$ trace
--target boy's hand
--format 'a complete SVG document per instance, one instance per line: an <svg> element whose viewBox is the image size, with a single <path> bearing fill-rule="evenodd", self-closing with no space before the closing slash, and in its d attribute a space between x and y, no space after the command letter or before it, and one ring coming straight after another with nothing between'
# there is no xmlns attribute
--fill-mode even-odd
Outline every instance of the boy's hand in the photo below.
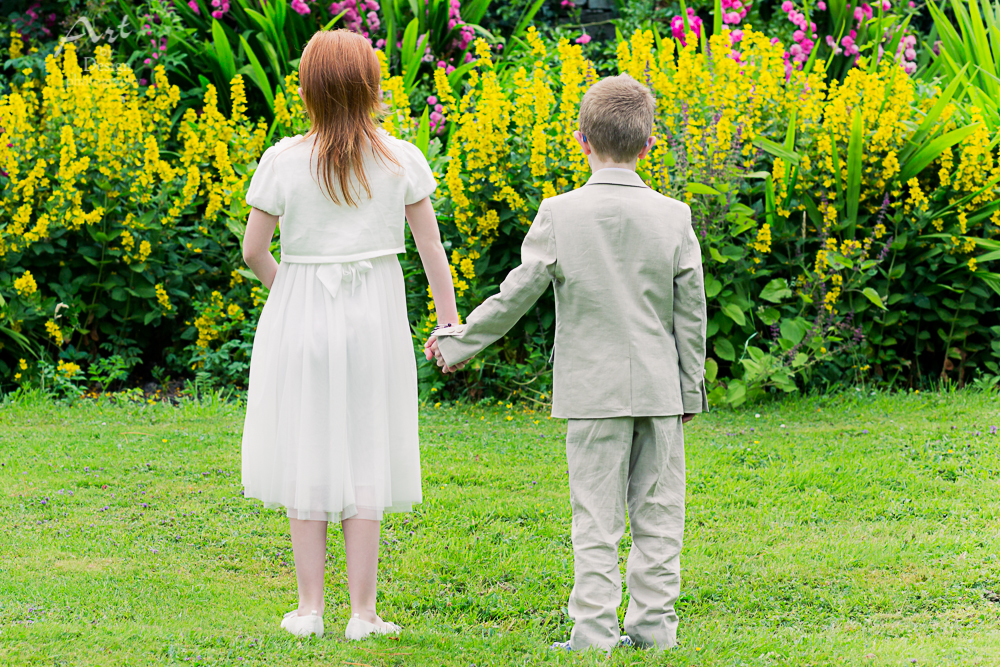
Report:
<svg viewBox="0 0 1000 667"><path fill-rule="evenodd" d="M434 359L444 373L451 373L465 368L467 361L463 362L451 367L447 366L442 354L437 343L437 338L432 336L426 341L424 350L425 352L425 358L429 361Z"/></svg>
<svg viewBox="0 0 1000 667"><path fill-rule="evenodd" d="M685 424L693 420L695 416L695 414L684 414L682 417L682 424Z"/></svg>

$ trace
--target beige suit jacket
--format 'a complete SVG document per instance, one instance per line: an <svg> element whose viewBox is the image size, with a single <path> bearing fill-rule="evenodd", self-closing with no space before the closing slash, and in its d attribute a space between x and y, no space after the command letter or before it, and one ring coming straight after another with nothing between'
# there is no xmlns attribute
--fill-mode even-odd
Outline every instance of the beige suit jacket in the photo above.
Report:
<svg viewBox="0 0 1000 667"><path fill-rule="evenodd" d="M622 169L603 169L594 173L584 187L543 201L522 245L522 264L510 272L501 285L500 292L485 301L469 315L461 335L438 338L439 348L448 366L470 358L507 333L552 283L556 302L553 405L552 416L562 418L603 418L627 416L666 416L708 411L704 374L706 343L706 305L700 247L691 223L690 207L649 189L635 172Z"/></svg>

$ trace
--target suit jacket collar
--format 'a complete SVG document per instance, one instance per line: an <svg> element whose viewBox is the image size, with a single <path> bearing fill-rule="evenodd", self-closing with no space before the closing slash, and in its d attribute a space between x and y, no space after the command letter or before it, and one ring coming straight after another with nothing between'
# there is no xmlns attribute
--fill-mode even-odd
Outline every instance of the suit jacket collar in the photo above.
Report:
<svg viewBox="0 0 1000 667"><path fill-rule="evenodd" d="M606 168L594 172L588 180L586 185L599 184L607 184L646 188L648 187L634 171L618 168Z"/></svg>

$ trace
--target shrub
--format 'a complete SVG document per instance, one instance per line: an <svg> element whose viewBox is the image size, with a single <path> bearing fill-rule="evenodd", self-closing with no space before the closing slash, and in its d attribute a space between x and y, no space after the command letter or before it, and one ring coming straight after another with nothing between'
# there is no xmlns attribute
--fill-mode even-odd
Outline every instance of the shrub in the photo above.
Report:
<svg viewBox="0 0 1000 667"><path fill-rule="evenodd" d="M998 166L984 126L977 116L965 124L950 98L955 90L937 91L914 81L892 60L851 70L843 83L827 83L821 66L808 73L786 69L783 49L755 31L745 30L738 55L727 32L712 37L708 54L694 41L683 47L644 31L619 44L619 68L649 85L658 98L657 133L661 140L640 172L654 188L690 202L703 247L710 309L708 377L718 381L712 400L737 404L768 389L794 391L805 384L903 377L917 383L924 374L996 363L989 348L991 318L971 318L971 311L988 312L999 277L980 265L998 254L972 257L977 249L996 248ZM449 147L447 173L439 206L448 229L461 306L466 312L490 293L518 257L517 247L540 199L582 184L589 174L569 134L576 124L576 105L593 71L576 46L559 44L558 71L541 41L532 36L537 63L502 82L485 53L460 102L443 84L438 91L456 125ZM523 375L537 376L547 355L538 354L551 340L551 302L545 302L462 379L462 391L482 391L482 368L495 359L528 365ZM435 319L430 312L420 327L427 332Z"/></svg>
<svg viewBox="0 0 1000 667"><path fill-rule="evenodd" d="M0 375L11 377L15 358L26 355L80 361L108 354L155 363L163 349L168 357L177 344L175 327L180 313L189 312L188 299L204 285L230 277L219 275L218 258L234 251L230 231L218 224L220 211L242 196L247 181L242 167L261 153L267 127L243 117L243 83L236 77L232 89L233 116L227 119L217 111L215 87L209 87L200 113L189 109L174 126L169 122L180 93L158 69L156 84L141 92L130 68L111 66L109 47L98 48L96 66L83 73L70 43L61 58L47 57L45 81L30 80L0 100L0 206L4 218L0 237Z"/></svg>

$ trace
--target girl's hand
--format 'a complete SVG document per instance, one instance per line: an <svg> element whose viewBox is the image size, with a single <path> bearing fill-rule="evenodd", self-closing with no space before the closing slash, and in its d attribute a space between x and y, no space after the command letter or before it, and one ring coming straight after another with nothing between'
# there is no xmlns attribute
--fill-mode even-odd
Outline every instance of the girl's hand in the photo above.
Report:
<svg viewBox="0 0 1000 667"><path fill-rule="evenodd" d="M425 358L429 361L434 359L444 373L451 373L465 368L468 362L468 360L462 362L454 366L447 366L437 342L437 338L432 336L426 341L424 350L425 352Z"/></svg>

